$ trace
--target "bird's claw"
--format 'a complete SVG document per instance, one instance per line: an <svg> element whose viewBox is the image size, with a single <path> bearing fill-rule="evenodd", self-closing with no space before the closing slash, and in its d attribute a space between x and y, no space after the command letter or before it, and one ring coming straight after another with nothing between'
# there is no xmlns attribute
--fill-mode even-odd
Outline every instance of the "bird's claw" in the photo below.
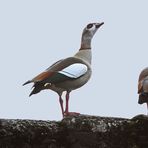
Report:
<svg viewBox="0 0 148 148"><path fill-rule="evenodd" d="M71 116L76 116L80 115L80 113L74 112L64 112L64 117Z"/></svg>

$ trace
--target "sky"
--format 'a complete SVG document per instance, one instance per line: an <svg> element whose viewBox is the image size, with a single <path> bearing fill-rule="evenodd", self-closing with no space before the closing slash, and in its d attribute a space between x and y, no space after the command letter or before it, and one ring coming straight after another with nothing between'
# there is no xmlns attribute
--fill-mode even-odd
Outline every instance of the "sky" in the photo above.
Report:
<svg viewBox="0 0 148 148"><path fill-rule="evenodd" d="M101 116L131 118L139 114L147 114L146 104L140 105L138 103L137 86L138 76L142 69L148 66L148 40L148 8L147 10L148 1L146 0L141 1L137 0L114 0L110 1L104 0L94 0L90 1L80 0L71 1L67 0L60 1L56 0L27 0L23 1L17 0L7 0L5 1L0 1L0 59L1 75L0 79L1 83L0 104L0 118L21 119L52 120L61 120L62 118L60 107L58 100L58 95L52 91L43 91L38 94L28 97L31 90L31 85L22 86L23 83L32 78L47 68L56 61L73 55L79 50L82 31L87 24L93 22L104 22L104 24L96 33L92 41L92 52L93 56L92 63L92 68L93 72L91 78L87 84L79 89L72 92L70 98L70 111L80 112L82 114Z"/></svg>

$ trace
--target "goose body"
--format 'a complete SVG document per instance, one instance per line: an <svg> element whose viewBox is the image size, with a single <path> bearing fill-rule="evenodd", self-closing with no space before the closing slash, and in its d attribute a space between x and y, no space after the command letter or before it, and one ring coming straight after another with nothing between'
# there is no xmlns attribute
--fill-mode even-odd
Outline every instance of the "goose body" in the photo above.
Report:
<svg viewBox="0 0 148 148"><path fill-rule="evenodd" d="M105 23L91 23L86 26L83 31L82 36L81 42L81 46L79 50L74 56L63 59L56 62L44 71L32 79L27 81L22 85L25 85L29 83L34 83L32 92L31 92L29 96L38 93L43 90L48 89L55 91L59 96L59 100L61 108L62 114L64 116L72 114L78 114L76 113L69 112L69 96L70 92L81 87L85 84L87 83L91 76L92 71L91 68L91 60L92 56L91 49L91 40L98 29L98 28L104 24ZM63 103L62 94L65 90L66 92L66 106L64 111Z"/></svg>
<svg viewBox="0 0 148 148"><path fill-rule="evenodd" d="M144 69L143 69L140 74L139 76L138 83L138 90L139 98L138 103L140 104L147 103L148 106L148 67Z"/></svg>

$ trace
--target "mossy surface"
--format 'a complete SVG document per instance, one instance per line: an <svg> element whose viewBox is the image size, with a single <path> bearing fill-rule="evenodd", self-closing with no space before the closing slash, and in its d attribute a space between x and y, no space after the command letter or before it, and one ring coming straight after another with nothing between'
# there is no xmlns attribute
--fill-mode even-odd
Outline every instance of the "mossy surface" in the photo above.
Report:
<svg viewBox="0 0 148 148"><path fill-rule="evenodd" d="M0 148L148 148L148 117L143 115L139 115L131 119L118 118L83 115L77 116L71 116L67 117L60 121L50 121L22 120L0 119Z"/></svg>

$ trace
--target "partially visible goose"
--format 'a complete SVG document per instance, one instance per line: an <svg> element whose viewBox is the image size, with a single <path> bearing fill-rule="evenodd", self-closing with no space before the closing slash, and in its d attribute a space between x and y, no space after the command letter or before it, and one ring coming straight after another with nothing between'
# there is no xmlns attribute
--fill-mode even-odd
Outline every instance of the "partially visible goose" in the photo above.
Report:
<svg viewBox="0 0 148 148"><path fill-rule="evenodd" d="M104 23L100 23L91 23L86 26L83 31L81 41L81 46L79 50L74 56L64 59L58 61L52 65L43 72L38 75L32 79L24 83L23 85L25 85L29 83L34 83L32 92L31 92L29 96L40 92L41 90L48 89L55 91L59 96L59 100L63 117L68 115L79 114L74 112L69 112L69 95L71 91L81 87L82 86L87 83L91 76L92 71L91 68L91 61L92 57L91 52L91 41L93 37L96 32ZM66 91L66 106L64 111L63 104L63 100L61 96L64 91Z"/></svg>
<svg viewBox="0 0 148 148"><path fill-rule="evenodd" d="M148 67L144 69L143 69L140 74L139 76L138 85L138 90L139 98L138 103L140 104L147 103L147 108L148 106Z"/></svg>

